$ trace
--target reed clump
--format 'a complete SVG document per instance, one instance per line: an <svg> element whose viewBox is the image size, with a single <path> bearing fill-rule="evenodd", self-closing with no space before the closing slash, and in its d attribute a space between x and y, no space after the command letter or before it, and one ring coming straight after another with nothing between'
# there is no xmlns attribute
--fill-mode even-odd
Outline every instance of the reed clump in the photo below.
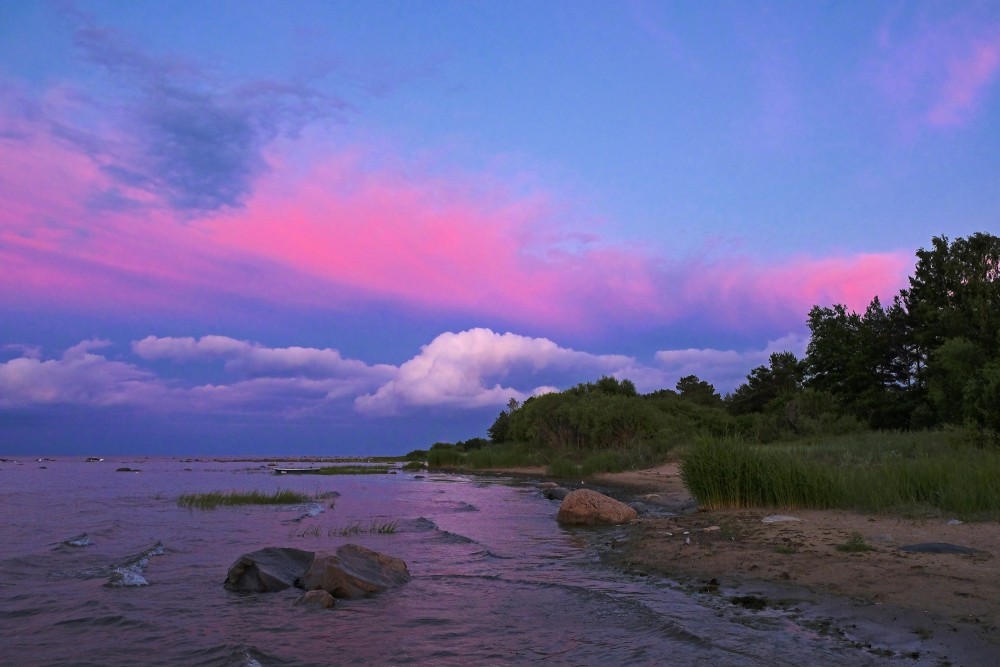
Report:
<svg viewBox="0 0 1000 667"><path fill-rule="evenodd" d="M395 521L384 522L373 520L366 526L359 522L355 522L343 527L331 528L327 531L328 536L349 537L349 536L365 534L394 534L397 529L398 523Z"/></svg>
<svg viewBox="0 0 1000 667"><path fill-rule="evenodd" d="M220 506L263 505L299 504L311 500L310 496L294 491L280 489L270 493L258 490L240 491L216 491L186 494L182 494L178 499L177 504L181 507L199 509L213 509Z"/></svg>
<svg viewBox="0 0 1000 667"><path fill-rule="evenodd" d="M901 433L870 433L780 444L755 444L737 436L702 438L687 453L681 464L681 477L693 496L705 508L783 507L788 508L837 508L868 512L892 512L910 515L949 513L967 519L991 519L1000 517L1000 451L957 444L943 432Z"/></svg>
<svg viewBox="0 0 1000 667"><path fill-rule="evenodd" d="M335 466L327 466L319 468L315 471L315 474L326 475L353 475L376 474L387 474L391 467L387 465L337 465Z"/></svg>

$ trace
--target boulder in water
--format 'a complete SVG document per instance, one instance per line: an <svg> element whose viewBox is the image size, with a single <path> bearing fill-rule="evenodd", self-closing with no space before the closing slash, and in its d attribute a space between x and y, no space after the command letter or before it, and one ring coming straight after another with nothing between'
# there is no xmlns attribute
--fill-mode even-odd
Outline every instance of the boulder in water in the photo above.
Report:
<svg viewBox="0 0 1000 667"><path fill-rule="evenodd" d="M638 517L636 510L626 504L595 491L588 489L578 489L571 492L563 499L556 517L559 523L577 525L621 524L635 521Z"/></svg>
<svg viewBox="0 0 1000 667"><path fill-rule="evenodd" d="M301 587L309 591L321 589L338 598L354 598L382 591L388 588L397 586L409 581L410 577L406 563L400 559L385 555L358 545L348 544L337 549L335 553L318 553L300 582Z"/></svg>
<svg viewBox="0 0 1000 667"><path fill-rule="evenodd" d="M291 548L269 547L240 556L229 569L224 585L226 589L236 592L270 592L283 590L295 585L296 581L306 572L313 560L314 552Z"/></svg>

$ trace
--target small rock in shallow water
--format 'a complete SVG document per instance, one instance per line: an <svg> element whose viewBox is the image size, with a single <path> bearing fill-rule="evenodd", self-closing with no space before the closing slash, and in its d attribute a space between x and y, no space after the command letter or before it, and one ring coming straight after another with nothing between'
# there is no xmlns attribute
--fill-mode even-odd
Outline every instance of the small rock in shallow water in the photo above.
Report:
<svg viewBox="0 0 1000 667"><path fill-rule="evenodd" d="M325 590L310 590L305 593L294 602L296 606L302 605L307 606L312 606L322 608L332 608L335 603L334 597Z"/></svg>
<svg viewBox="0 0 1000 667"><path fill-rule="evenodd" d="M83 547L92 545L94 543L87 533L81 533L81 534L64 541L64 544L75 547Z"/></svg>

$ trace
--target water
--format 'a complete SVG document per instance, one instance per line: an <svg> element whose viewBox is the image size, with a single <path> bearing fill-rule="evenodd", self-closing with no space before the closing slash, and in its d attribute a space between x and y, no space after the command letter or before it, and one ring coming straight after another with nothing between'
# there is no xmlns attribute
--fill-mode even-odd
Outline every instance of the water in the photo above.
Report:
<svg viewBox="0 0 1000 667"><path fill-rule="evenodd" d="M612 540L626 538L628 529L563 529L553 520L559 503L545 499L530 483L448 475L278 476L259 463L157 459L88 462L66 459L0 463L0 502L5 518L0 531L0 665L227 665L241 666L415 664L678 665L874 665L897 664L841 640L812 632L781 611L753 612L729 605L722 598L688 594L669 581L629 575L602 564L600 554ZM414 578L403 587L364 599L338 602L332 611L292 605L301 591L237 595L221 587L228 568L239 555L271 545L330 550L350 541L405 560ZM317 496L335 491L340 495L292 507L223 507L210 511L178 508L181 493L236 489L272 491L281 487ZM396 533L337 536L353 523L366 527L396 521ZM114 472L120 466L142 469L137 473Z"/></svg>

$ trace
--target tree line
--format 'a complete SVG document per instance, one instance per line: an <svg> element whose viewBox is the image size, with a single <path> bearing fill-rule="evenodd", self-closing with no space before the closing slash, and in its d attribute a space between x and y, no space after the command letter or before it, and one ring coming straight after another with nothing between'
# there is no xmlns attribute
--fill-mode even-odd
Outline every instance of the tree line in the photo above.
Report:
<svg viewBox="0 0 1000 667"><path fill-rule="evenodd" d="M844 305L814 306L807 315L811 337L803 360L788 351L771 354L767 364L751 370L742 384L723 398L710 383L692 375L679 379L674 390L664 389L640 395L631 380L608 377L520 402L513 399L488 428L489 444L515 445L545 452L548 459L614 455L618 468L651 463L677 445L702 435L736 434L758 443L821 433L837 434L867 429L925 429L951 425L971 427L995 442L1000 426L1000 238L981 232L964 238L933 237L930 248L916 251L917 263L908 285L886 306L875 296L863 313L852 312Z"/></svg>

